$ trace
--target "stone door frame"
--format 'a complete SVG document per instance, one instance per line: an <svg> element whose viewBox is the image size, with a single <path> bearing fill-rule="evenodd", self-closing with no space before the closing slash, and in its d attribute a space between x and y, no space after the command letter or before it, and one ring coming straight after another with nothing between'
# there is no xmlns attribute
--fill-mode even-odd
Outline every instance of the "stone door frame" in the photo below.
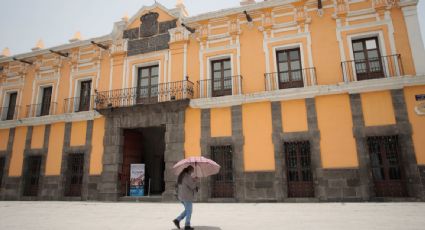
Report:
<svg viewBox="0 0 425 230"><path fill-rule="evenodd" d="M121 196L121 184L119 176L123 161L124 129L130 129L152 127L165 125L165 150L164 154L165 168L164 176L165 186L165 190L162 196L163 201L171 201L175 200L174 192L175 188L176 178L171 169L175 163L184 158L184 144L185 140L184 133L185 111L189 104L189 100L182 100L180 101L172 101L148 105L136 105L131 107L103 109L98 112L106 117L104 143L103 168L98 187L99 191L99 199L107 201L117 201Z"/></svg>

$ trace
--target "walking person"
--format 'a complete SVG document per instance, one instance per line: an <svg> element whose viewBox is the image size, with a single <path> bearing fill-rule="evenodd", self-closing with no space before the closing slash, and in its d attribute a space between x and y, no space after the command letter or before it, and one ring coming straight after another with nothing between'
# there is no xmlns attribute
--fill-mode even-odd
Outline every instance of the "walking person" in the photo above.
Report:
<svg viewBox="0 0 425 230"><path fill-rule="evenodd" d="M180 221L185 218L185 230L192 230L195 229L191 227L190 224L192 212L192 208L195 195L197 188L196 184L197 180L191 176L193 175L194 169L192 166L188 166L179 174L177 182L178 184L178 198L184 206L184 210L175 220L174 218L173 222L179 230L180 228Z"/></svg>

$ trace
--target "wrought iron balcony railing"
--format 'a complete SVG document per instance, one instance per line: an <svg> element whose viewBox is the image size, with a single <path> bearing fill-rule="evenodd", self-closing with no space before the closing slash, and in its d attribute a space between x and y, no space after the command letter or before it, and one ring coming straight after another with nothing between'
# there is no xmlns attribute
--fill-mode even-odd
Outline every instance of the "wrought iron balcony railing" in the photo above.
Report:
<svg viewBox="0 0 425 230"><path fill-rule="evenodd" d="M20 108L20 106L16 106L14 107L0 107L1 122L2 121L11 120L15 120L17 119Z"/></svg>
<svg viewBox="0 0 425 230"><path fill-rule="evenodd" d="M49 103L44 103L27 105L26 110L26 118L35 117L52 115L56 115L57 104L56 102L53 102Z"/></svg>
<svg viewBox="0 0 425 230"><path fill-rule="evenodd" d="M243 78L240 74L235 76L232 76L215 79L209 79L197 81L197 97L200 98L217 97L221 96L234 95L241 95L243 92L242 82Z"/></svg>
<svg viewBox="0 0 425 230"><path fill-rule="evenodd" d="M90 96L88 97L79 97L69 98L65 99L64 104L64 113L70 113L77 112L88 111L93 110L94 105L95 101L94 102L95 96Z"/></svg>
<svg viewBox="0 0 425 230"><path fill-rule="evenodd" d="M296 70L278 72L268 73L264 73L265 79L265 87L266 91L270 91L274 90L292 88L298 88L316 85L316 77L315 68L314 67L310 68L307 68Z"/></svg>
<svg viewBox="0 0 425 230"><path fill-rule="evenodd" d="M194 91L193 87L194 85L191 81L187 80L172 82L168 83L164 83L148 86L136 87L132 88L120 89L108 91L96 92L95 107L96 109L100 109L120 107L126 107L133 106L139 104L151 104L168 101L180 100L189 99L193 98Z"/></svg>
<svg viewBox="0 0 425 230"><path fill-rule="evenodd" d="M371 58L367 59L346 61L341 63L342 70L345 82L349 82L356 81L373 79L382 78L386 78L400 76L404 75L404 71L400 54L394 54L396 55L382 56L375 58Z"/></svg>

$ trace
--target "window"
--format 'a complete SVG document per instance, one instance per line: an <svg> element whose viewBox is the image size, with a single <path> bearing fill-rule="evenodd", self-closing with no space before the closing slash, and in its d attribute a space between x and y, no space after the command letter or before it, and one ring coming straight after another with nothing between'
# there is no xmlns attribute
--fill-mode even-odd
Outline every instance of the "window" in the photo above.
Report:
<svg viewBox="0 0 425 230"><path fill-rule="evenodd" d="M157 102L158 100L158 92L159 72L159 68L158 64L153 66L145 67L138 68L138 75L137 98L137 103L150 103Z"/></svg>
<svg viewBox="0 0 425 230"><path fill-rule="evenodd" d="M51 102L52 91L52 87L45 87L44 89L43 87L42 101L41 99L40 111L39 116L45 116L50 114Z"/></svg>
<svg viewBox="0 0 425 230"><path fill-rule="evenodd" d="M2 185L3 174L5 166L5 157L0 157L0 189Z"/></svg>
<svg viewBox="0 0 425 230"><path fill-rule="evenodd" d="M9 95L9 99L6 111L7 111L6 116L6 120L11 120L15 119L16 114L17 110L16 108L17 108L16 104L17 100L17 92L12 92L14 93L7 94Z"/></svg>
<svg viewBox="0 0 425 230"><path fill-rule="evenodd" d="M81 196L81 191L83 180L84 158L84 154L80 153L76 154L69 154L68 157L66 185L66 191L65 195L68 196Z"/></svg>
<svg viewBox="0 0 425 230"><path fill-rule="evenodd" d="M91 96L91 85L92 81L90 80L86 80L88 81L82 81L80 84L80 91L78 107L77 113L79 111L88 111L90 110Z"/></svg>
<svg viewBox="0 0 425 230"><path fill-rule="evenodd" d="M41 156L29 156L27 159L27 163L24 184L24 196L38 196L39 182L41 164L41 160L42 160Z"/></svg>
<svg viewBox="0 0 425 230"><path fill-rule="evenodd" d="M302 68L300 51L299 47L298 48L292 49L277 51L278 78L279 85L279 89L290 88L304 87L303 81Z"/></svg>
<svg viewBox="0 0 425 230"><path fill-rule="evenodd" d="M371 38L367 38L355 40L352 42L355 67L357 78L357 80L364 80L378 78L383 78L384 76L382 59L379 48L379 45L377 37L373 37Z"/></svg>
<svg viewBox="0 0 425 230"><path fill-rule="evenodd" d="M225 59L221 60L213 61L211 62L212 68L212 96L215 97L223 96L228 95L232 95L232 79L231 60L229 59Z"/></svg>

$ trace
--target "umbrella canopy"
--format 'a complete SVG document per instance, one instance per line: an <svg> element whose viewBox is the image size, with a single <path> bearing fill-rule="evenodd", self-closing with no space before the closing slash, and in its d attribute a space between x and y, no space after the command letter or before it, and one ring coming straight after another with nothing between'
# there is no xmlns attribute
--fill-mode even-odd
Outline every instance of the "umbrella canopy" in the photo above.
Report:
<svg viewBox="0 0 425 230"><path fill-rule="evenodd" d="M183 170L189 166L192 166L194 169L194 173L196 177L205 177L216 174L219 172L221 166L212 160L206 158L201 156L197 156L199 157L190 157L182 160L177 163L173 166L173 170L175 175L179 175Z"/></svg>

